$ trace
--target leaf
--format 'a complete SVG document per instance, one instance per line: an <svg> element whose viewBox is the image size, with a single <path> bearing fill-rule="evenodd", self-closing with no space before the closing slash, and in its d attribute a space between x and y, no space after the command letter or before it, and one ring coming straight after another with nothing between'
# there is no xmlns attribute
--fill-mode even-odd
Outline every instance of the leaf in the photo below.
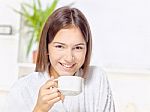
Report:
<svg viewBox="0 0 150 112"><path fill-rule="evenodd" d="M33 44L37 42L38 43L40 39L40 34L43 26L46 20L51 13L52 15L52 13L56 7L56 4L57 6L59 0L53 0L52 4L48 5L45 9L42 9L42 7L41 0L37 0L37 4L36 5L36 0L32 0L32 3L24 3L21 5L22 9L22 11L18 11L14 9L14 11L23 16L24 18L25 25L32 29L34 31L30 31L28 32L32 33L31 39L30 39L27 47L27 51L26 54L28 55L31 49Z"/></svg>
<svg viewBox="0 0 150 112"><path fill-rule="evenodd" d="M34 34L32 34L32 35L27 48L26 56L28 56L31 50L33 44L34 38Z"/></svg>
<svg viewBox="0 0 150 112"><path fill-rule="evenodd" d="M17 10L13 8L12 9L13 11L23 16L23 13L22 12Z"/></svg>
<svg viewBox="0 0 150 112"><path fill-rule="evenodd" d="M52 6L47 7L47 14L45 15L48 15L52 13L56 7L57 4L59 0L54 0L51 5Z"/></svg>
<svg viewBox="0 0 150 112"><path fill-rule="evenodd" d="M31 8L29 9L33 9L33 6L29 4L26 3L22 4L26 7Z"/></svg>
<svg viewBox="0 0 150 112"><path fill-rule="evenodd" d="M42 10L42 8L40 0L38 0L38 5L40 10Z"/></svg>

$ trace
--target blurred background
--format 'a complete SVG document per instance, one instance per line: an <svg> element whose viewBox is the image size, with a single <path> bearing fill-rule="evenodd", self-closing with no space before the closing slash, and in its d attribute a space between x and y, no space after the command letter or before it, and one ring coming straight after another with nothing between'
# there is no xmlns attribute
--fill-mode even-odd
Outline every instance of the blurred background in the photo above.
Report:
<svg viewBox="0 0 150 112"><path fill-rule="evenodd" d="M41 4L40 6L38 0L35 0L37 11L31 9L33 5L34 7L34 2L31 0L0 0L0 69L0 108L5 100L10 88L15 81L19 78L29 74L30 72L34 71L35 64L34 63L34 59L36 52L38 41L37 37L40 30L34 30L39 26L32 27L28 27L32 25L30 25L29 21L25 16L31 19L34 24L37 22L38 18L42 17L38 10L39 6L41 7L41 11L46 11L47 8L51 9L51 11L61 6L67 5L71 5L80 9L84 13L88 20L91 27L93 38L93 48L91 65L101 66L106 72L109 79L113 94L116 106L117 112L150 112L150 45L150 0L128 0L124 1L116 0L53 0L41 0Z"/></svg>

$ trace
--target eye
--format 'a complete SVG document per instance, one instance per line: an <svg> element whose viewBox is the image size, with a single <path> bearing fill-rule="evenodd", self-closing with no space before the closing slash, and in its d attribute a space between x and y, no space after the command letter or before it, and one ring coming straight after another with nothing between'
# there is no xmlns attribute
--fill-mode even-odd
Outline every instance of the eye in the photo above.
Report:
<svg viewBox="0 0 150 112"><path fill-rule="evenodd" d="M55 48L65 48L61 45L55 45Z"/></svg>
<svg viewBox="0 0 150 112"><path fill-rule="evenodd" d="M84 50L85 47L83 46L75 46L73 49L76 51L80 52Z"/></svg>
<svg viewBox="0 0 150 112"><path fill-rule="evenodd" d="M76 46L75 49L80 50L82 50L84 48L80 46Z"/></svg>

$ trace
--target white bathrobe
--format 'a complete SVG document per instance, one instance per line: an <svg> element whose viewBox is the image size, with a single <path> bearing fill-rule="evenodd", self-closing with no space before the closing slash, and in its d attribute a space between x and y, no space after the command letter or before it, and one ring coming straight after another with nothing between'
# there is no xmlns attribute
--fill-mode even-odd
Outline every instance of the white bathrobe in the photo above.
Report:
<svg viewBox="0 0 150 112"><path fill-rule="evenodd" d="M101 69L97 67L91 66L89 70L89 72L87 76L87 79L84 79L84 82L82 87L82 91L79 95L75 96L65 96L64 102L63 103L60 101L56 103L55 104L49 111L50 112L115 112L114 102L113 99L110 87L106 76L104 71ZM19 79L13 86L8 96L6 104L4 106L4 110L1 112L32 112L33 109L36 103L38 97L38 93L40 88L46 81L50 79L49 75L45 72L46 73L43 73L34 72L24 77ZM76 73L76 75L80 76L82 72L81 73L81 70Z"/></svg>

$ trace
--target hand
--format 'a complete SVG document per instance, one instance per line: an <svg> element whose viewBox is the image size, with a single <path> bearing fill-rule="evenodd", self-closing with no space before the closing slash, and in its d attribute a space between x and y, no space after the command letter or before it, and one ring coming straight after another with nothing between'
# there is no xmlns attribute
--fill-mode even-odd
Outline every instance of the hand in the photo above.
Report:
<svg viewBox="0 0 150 112"><path fill-rule="evenodd" d="M57 87L57 84L54 80L53 82L54 78L53 76L50 81L49 79L41 88L40 88L37 101L36 105L33 112L48 112L56 102L60 101L62 98L61 94L56 87Z"/></svg>

